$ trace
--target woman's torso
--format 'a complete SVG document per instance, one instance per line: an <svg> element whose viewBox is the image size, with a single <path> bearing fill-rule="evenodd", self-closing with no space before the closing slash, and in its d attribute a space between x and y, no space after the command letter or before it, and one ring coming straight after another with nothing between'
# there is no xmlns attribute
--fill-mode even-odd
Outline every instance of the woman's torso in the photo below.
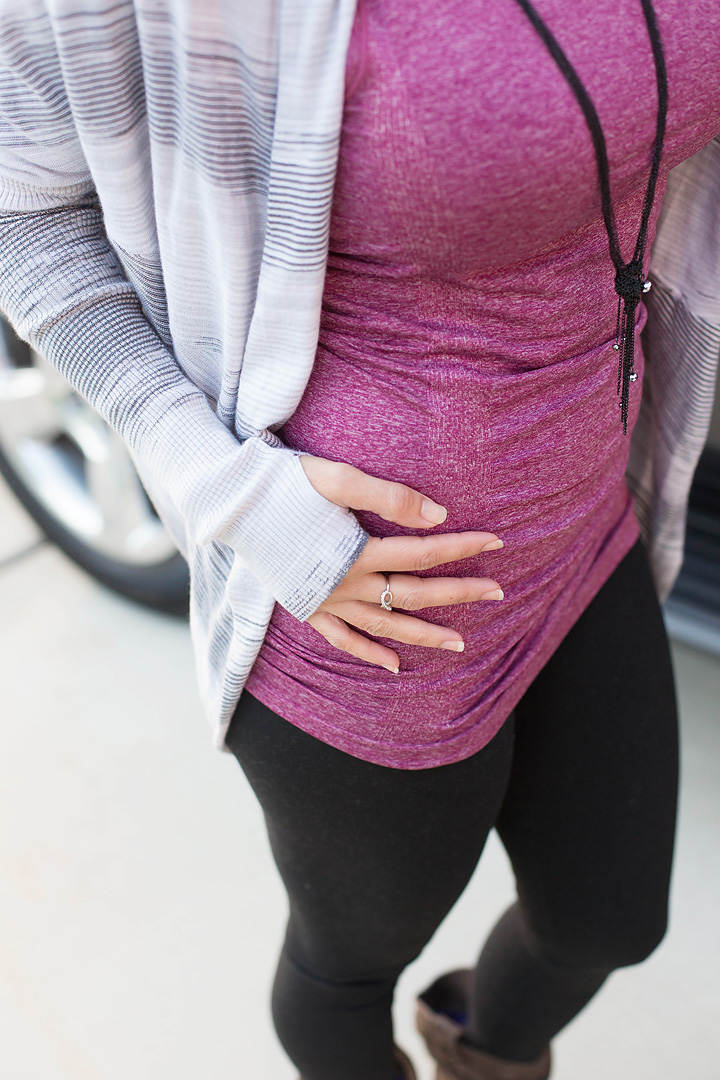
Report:
<svg viewBox="0 0 720 1080"><path fill-rule="evenodd" d="M307 623L300 623L278 605L246 689L290 721L357 756L400 767L438 765L467 755L486 743L550 654L638 536L624 477L629 437L622 434L616 391L614 271L601 215L596 161L585 121L569 86L515 0L360 0L348 52L346 96L316 365L297 411L278 433L287 444L318 456L347 461L372 474L409 484L448 507L447 521L436 531L489 530L503 537L504 550L438 568L420 576L488 574L502 583L506 600L432 609L413 614L460 630L467 644L462 655L388 641L401 657L399 677L336 650ZM655 132L657 93L652 53L639 0L601 0L593 4L538 0L536 7L566 51L597 108L607 141L612 191L623 254L629 260L636 240ZM676 0L655 3L668 68L669 110L660 180L650 225L649 252L668 170L720 132L720 14L712 0L687 6ZM357 510L363 526L376 537L413 532ZM642 379L632 386L630 424L636 418Z"/></svg>

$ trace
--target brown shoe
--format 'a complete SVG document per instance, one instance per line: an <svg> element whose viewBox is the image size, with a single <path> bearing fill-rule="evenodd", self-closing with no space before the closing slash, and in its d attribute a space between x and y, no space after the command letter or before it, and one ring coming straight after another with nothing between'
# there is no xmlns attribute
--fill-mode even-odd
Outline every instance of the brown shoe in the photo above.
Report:
<svg viewBox="0 0 720 1080"><path fill-rule="evenodd" d="M459 1040L464 1030L463 1024L467 1009L471 970L461 969L442 976L417 998L416 1024L438 1066L435 1080L547 1080L551 1067L550 1045L535 1061L519 1062L492 1056Z"/></svg>
<svg viewBox="0 0 720 1080"><path fill-rule="evenodd" d="M399 1047L395 1046L394 1048L395 1062L401 1072L402 1080L417 1080L415 1071L408 1057ZM301 1076L298 1080L302 1080Z"/></svg>

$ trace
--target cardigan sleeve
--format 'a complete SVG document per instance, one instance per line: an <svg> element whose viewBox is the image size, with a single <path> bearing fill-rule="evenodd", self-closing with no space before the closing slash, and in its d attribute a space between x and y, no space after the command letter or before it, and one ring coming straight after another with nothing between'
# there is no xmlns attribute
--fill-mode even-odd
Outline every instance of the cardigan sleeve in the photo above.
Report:
<svg viewBox="0 0 720 1080"><path fill-rule="evenodd" d="M182 371L149 322L105 232L102 212L75 128L47 18L25 19L15 13L15 4L0 3L0 307L19 335L52 364L125 440L149 477L177 509L184 522L189 544L225 544L241 559L275 599L300 620L306 619L338 584L370 538L353 513L321 496L311 485L295 452L268 431L241 441L218 419L208 398ZM45 5L30 4L40 14Z"/></svg>
<svg viewBox="0 0 720 1080"><path fill-rule="evenodd" d="M670 171L650 259L653 287L646 301L648 316L642 337L646 365L641 409L632 438L628 468L628 477L661 600L668 597L682 565L689 494L693 476L707 437L713 405L720 347L720 135Z"/></svg>

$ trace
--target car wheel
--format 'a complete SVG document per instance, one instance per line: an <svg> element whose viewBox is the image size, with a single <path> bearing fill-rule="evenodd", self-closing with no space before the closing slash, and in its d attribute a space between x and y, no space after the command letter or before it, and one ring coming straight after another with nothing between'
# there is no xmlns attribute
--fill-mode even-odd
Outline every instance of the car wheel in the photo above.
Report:
<svg viewBox="0 0 720 1080"><path fill-rule="evenodd" d="M58 372L15 334L8 322L0 317L0 473L45 534L76 562L98 580L118 592L152 608L174 614L188 614L189 578L187 565L158 516L141 483L125 443L90 405L81 398Z"/></svg>

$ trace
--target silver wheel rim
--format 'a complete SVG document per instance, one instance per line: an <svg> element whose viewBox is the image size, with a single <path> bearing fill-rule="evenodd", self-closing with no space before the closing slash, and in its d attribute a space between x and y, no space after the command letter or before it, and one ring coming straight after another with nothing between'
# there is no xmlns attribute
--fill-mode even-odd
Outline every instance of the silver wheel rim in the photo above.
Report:
<svg viewBox="0 0 720 1080"><path fill-rule="evenodd" d="M30 352L30 366L17 366L0 337L0 445L11 466L32 496L59 524L85 546L110 559L136 567L151 566L167 560L176 553L176 546L157 516L143 488L125 443L90 405L75 392L67 381L34 351Z"/></svg>

